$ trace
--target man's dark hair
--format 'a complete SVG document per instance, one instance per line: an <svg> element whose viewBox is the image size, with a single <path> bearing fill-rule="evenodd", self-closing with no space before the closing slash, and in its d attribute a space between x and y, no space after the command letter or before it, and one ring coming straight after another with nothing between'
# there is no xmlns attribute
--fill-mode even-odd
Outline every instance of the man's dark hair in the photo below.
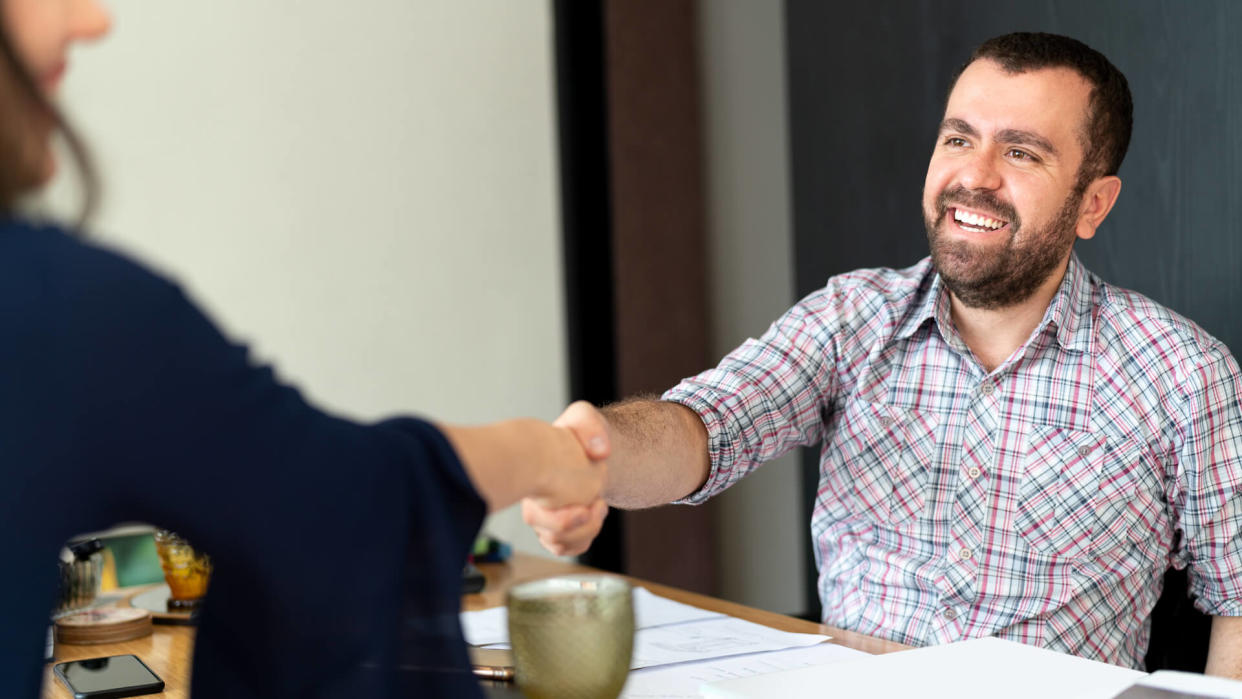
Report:
<svg viewBox="0 0 1242 699"><path fill-rule="evenodd" d="M1101 176L1116 175L1128 149L1133 123L1133 108L1131 95L1126 78L1104 55L1081 42L1068 37L1046 33L1018 32L995 37L978 46L953 78L954 85L967 66L980 59L995 61L1007 72L1013 74L1048 68L1064 67L1076 71L1091 84L1088 121L1082 137L1084 146L1084 159L1079 171L1079 187L1084 188L1091 181Z"/></svg>

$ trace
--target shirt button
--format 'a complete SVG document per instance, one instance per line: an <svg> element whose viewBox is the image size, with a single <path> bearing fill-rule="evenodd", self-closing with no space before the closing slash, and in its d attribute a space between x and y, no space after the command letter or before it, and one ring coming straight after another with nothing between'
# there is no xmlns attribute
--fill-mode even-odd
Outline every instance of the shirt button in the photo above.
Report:
<svg viewBox="0 0 1242 699"><path fill-rule="evenodd" d="M983 396L988 396L992 395L995 389L994 385L989 382L983 384L979 387L979 391Z"/></svg>
<svg viewBox="0 0 1242 699"><path fill-rule="evenodd" d="M967 475L971 480L978 478L981 474L981 470L977 467L972 467L967 470Z"/></svg>
<svg viewBox="0 0 1242 699"><path fill-rule="evenodd" d="M1078 448L1078 453L1080 457L1084 457L1088 456L1091 452L1092 448L1088 446L1082 446Z"/></svg>
<svg viewBox="0 0 1242 699"><path fill-rule="evenodd" d="M954 609L950 608L946 608L943 612L943 617L948 620L952 621L957 617L957 613Z"/></svg>
<svg viewBox="0 0 1242 699"><path fill-rule="evenodd" d="M889 416L885 416L880 418L880 424L885 428L890 428L896 423L895 419Z"/></svg>
<svg viewBox="0 0 1242 699"><path fill-rule="evenodd" d="M961 560L970 560L973 556L973 551L968 548L963 548L959 553Z"/></svg>

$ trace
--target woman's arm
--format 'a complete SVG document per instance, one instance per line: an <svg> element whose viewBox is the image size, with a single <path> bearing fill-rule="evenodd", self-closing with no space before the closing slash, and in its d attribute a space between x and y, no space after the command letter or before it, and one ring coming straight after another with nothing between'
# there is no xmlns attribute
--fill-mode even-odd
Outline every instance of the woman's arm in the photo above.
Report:
<svg viewBox="0 0 1242 699"><path fill-rule="evenodd" d="M589 504L601 495L606 473L602 459L608 455L607 432L577 435L568 429L533 419L514 419L479 427L438 426L454 448L473 484L493 512L529 497L539 499L550 507Z"/></svg>

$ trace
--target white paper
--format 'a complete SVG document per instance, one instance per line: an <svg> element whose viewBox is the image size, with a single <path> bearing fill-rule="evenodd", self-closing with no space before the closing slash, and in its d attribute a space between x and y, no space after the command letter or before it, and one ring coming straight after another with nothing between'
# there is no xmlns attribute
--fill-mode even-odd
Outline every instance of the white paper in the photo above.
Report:
<svg viewBox="0 0 1242 699"><path fill-rule="evenodd" d="M643 588L635 587L633 595L636 630L707 619L725 617L720 613L706 610L659 596Z"/></svg>
<svg viewBox="0 0 1242 699"><path fill-rule="evenodd" d="M815 645L828 640L827 636L816 634L801 634L785 632L732 617L721 617L713 619L642 629L636 632L631 668L639 668L683 662L696 661L752 653Z"/></svg>
<svg viewBox="0 0 1242 699"><path fill-rule="evenodd" d="M800 649L818 646L831 637L818 635L787 633L734 618L723 616L717 619L671 625L636 631L631 666L636 671L643 669L708 660L722 660L739 656L769 653L784 649ZM511 649L509 642L481 646L488 649ZM789 667L801 667L806 664Z"/></svg>
<svg viewBox="0 0 1242 699"><path fill-rule="evenodd" d="M633 591L633 599L636 629L642 629L714 618L723 618L722 614L706 610L658 596L645 589L636 587ZM462 612L460 616L465 638L470 645L481 646L508 643L507 610L502 606L479 611Z"/></svg>
<svg viewBox="0 0 1242 699"><path fill-rule="evenodd" d="M1110 699L1145 675L1141 672L996 638L982 638L969 641L873 656L858 660L704 684L700 691L704 696L734 699L778 697L784 699L823 697L828 687L834 696L918 697L922 699L992 699L1000 695L1010 699Z"/></svg>
<svg viewBox="0 0 1242 699"><path fill-rule="evenodd" d="M750 655L636 670L631 672L621 695L621 699L698 699L700 686L704 683L844 661L866 656L864 652L834 644L822 643L813 646Z"/></svg>
<svg viewBox="0 0 1242 699"><path fill-rule="evenodd" d="M507 611L505 607L501 606L477 611L460 612L460 618L464 636L467 643L476 646L482 646L508 642Z"/></svg>
<svg viewBox="0 0 1242 699"><path fill-rule="evenodd" d="M1140 680L1135 685L1184 693L1188 695L1200 695L1225 699L1242 699L1242 682L1219 677L1190 673L1162 670Z"/></svg>

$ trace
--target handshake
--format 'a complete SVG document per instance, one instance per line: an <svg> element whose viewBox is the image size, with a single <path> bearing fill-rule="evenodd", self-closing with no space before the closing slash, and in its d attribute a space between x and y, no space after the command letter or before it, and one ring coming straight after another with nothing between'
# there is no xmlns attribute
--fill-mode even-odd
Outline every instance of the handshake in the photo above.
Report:
<svg viewBox="0 0 1242 699"><path fill-rule="evenodd" d="M577 402L569 406L552 425L570 431L587 458L598 463L602 488L588 498L523 497L523 518L536 532L543 546L556 555L576 555L586 550L599 533L610 504L625 509L637 509L659 506L682 499L700 490L706 484L710 471L707 430L703 421L695 411L679 403L648 398L634 398L606 407L602 411L585 402ZM605 459L613 468L609 472L602 466Z"/></svg>
<svg viewBox="0 0 1242 699"><path fill-rule="evenodd" d="M515 419L477 427L464 427L440 424L439 428L451 444L476 490L493 512L522 500L524 518L538 533L541 543L550 551L559 555L574 555L585 550L598 533L608 509L603 499L608 472L605 462L612 450L612 436L603 414L589 403L580 401L570 405L553 424L531 419Z"/></svg>
<svg viewBox="0 0 1242 699"><path fill-rule="evenodd" d="M612 442L607 423L600 411L587 401L579 401L570 405L552 424L571 433L585 456L592 464L587 470L595 472L584 479L583 467L573 458L549 466L552 477L551 486L540 492L522 499L522 518L536 533L542 545L554 555L576 555L586 551L599 532L609 508L603 497L607 479L607 467L605 461L610 455Z"/></svg>
<svg viewBox="0 0 1242 699"><path fill-rule="evenodd" d="M610 504L630 510L672 503L702 488L709 474L707 429L696 412L679 403L639 398L611 405L602 411L584 400L571 404L552 425L536 420L515 420L477 428L441 427L458 453L476 488L494 511L521 500L524 521L534 529L544 547L556 555L576 555L586 550L599 532Z"/></svg>

